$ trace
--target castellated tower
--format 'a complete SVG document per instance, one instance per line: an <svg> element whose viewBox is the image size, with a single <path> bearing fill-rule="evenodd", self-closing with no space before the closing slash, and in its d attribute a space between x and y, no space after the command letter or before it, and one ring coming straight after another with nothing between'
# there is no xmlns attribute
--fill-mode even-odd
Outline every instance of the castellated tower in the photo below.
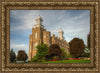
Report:
<svg viewBox="0 0 100 73"><path fill-rule="evenodd" d="M36 46L42 43L42 42L48 45L49 46L52 44L57 44L61 47L59 48L65 48L66 51L69 55L69 45L67 41L65 39L64 41L63 32L61 29L59 32L59 37L55 37L54 33L51 37L51 35L50 31L46 31L46 28L45 30L43 23L42 25L43 20L40 15L36 18L36 24L35 24L33 29L32 27L32 34L29 35L29 60L31 60L36 54L37 50Z"/></svg>

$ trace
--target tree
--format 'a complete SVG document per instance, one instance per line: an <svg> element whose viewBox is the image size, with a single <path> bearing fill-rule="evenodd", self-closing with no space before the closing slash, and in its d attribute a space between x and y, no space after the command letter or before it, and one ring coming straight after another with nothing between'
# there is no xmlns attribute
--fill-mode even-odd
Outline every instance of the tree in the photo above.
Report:
<svg viewBox="0 0 100 73"><path fill-rule="evenodd" d="M86 46L84 50L85 53L90 53L90 49Z"/></svg>
<svg viewBox="0 0 100 73"><path fill-rule="evenodd" d="M70 53L73 57L77 57L82 56L80 55L84 53L85 46L83 40L78 38L75 38L69 42L69 44L70 50L69 48Z"/></svg>
<svg viewBox="0 0 100 73"><path fill-rule="evenodd" d="M13 49L11 49L10 54L10 62L12 62L16 60L16 56L14 51L13 53Z"/></svg>
<svg viewBox="0 0 100 73"><path fill-rule="evenodd" d="M87 46L90 50L90 32L87 37Z"/></svg>
<svg viewBox="0 0 100 73"><path fill-rule="evenodd" d="M43 43L37 46L37 51L36 56L41 57L45 57L46 53L47 55L48 46L45 44Z"/></svg>
<svg viewBox="0 0 100 73"><path fill-rule="evenodd" d="M24 50L20 50L19 52L18 50L17 60L20 61L24 61L25 62L28 58L28 57Z"/></svg>
<svg viewBox="0 0 100 73"><path fill-rule="evenodd" d="M58 56L60 59L62 55L62 52L59 46L60 45L55 44L52 44L49 48L47 53L47 57L52 58L50 57Z"/></svg>
<svg viewBox="0 0 100 73"><path fill-rule="evenodd" d="M90 49L87 47L85 47L84 52L84 56L86 57L90 57Z"/></svg>
<svg viewBox="0 0 100 73"><path fill-rule="evenodd" d="M61 48L62 54L63 59L64 58L67 57L67 51L66 53L65 48Z"/></svg>
<svg viewBox="0 0 100 73"><path fill-rule="evenodd" d="M32 61L36 61L35 62L44 60L47 53L48 47L46 44L42 43L39 45L37 45L36 49L37 47L37 51L36 56L35 55L32 59Z"/></svg>

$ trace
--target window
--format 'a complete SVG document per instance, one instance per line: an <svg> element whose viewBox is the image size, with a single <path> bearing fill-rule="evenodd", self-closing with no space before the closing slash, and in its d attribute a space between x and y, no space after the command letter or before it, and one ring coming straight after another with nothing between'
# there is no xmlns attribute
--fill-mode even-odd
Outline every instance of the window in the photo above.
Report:
<svg viewBox="0 0 100 73"><path fill-rule="evenodd" d="M30 46L30 52L31 50L31 44Z"/></svg>
<svg viewBox="0 0 100 73"><path fill-rule="evenodd" d="M46 44L46 42L43 43Z"/></svg>
<svg viewBox="0 0 100 73"><path fill-rule="evenodd" d="M35 39L37 39L37 31L35 34Z"/></svg>
<svg viewBox="0 0 100 73"><path fill-rule="evenodd" d="M35 49L34 50L38 49L36 47L37 47L37 43L36 42L34 46L35 46Z"/></svg>
<svg viewBox="0 0 100 73"><path fill-rule="evenodd" d="M44 37L45 38L46 38L45 34Z"/></svg>

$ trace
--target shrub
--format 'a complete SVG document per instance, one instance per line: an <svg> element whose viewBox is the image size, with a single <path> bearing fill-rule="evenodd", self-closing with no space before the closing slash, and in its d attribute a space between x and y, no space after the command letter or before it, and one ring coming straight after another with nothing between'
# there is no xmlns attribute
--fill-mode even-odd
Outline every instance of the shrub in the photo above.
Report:
<svg viewBox="0 0 100 73"><path fill-rule="evenodd" d="M46 61L45 58L45 57L38 59L37 63L38 62L41 62Z"/></svg>
<svg viewBox="0 0 100 73"><path fill-rule="evenodd" d="M39 58L35 56L35 57L31 59L31 62L41 62L46 61L45 57Z"/></svg>
<svg viewBox="0 0 100 73"><path fill-rule="evenodd" d="M67 58L67 51L66 53L65 48L61 48L62 54L61 58Z"/></svg>
<svg viewBox="0 0 100 73"><path fill-rule="evenodd" d="M30 60L33 62L37 62L38 61L38 57L34 56L35 57Z"/></svg>
<svg viewBox="0 0 100 73"><path fill-rule="evenodd" d="M51 58L55 56L58 56L60 59L62 55L62 52L59 46L60 45L54 44L52 44L49 48L47 54L49 58Z"/></svg>
<svg viewBox="0 0 100 73"><path fill-rule="evenodd" d="M70 53L69 55L68 53L67 58L71 58L72 57Z"/></svg>

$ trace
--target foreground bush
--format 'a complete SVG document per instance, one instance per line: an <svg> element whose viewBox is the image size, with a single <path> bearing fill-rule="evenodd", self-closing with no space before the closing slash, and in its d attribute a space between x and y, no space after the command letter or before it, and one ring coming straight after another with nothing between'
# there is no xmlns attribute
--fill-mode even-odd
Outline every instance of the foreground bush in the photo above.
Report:
<svg viewBox="0 0 100 73"><path fill-rule="evenodd" d="M46 59L46 60L54 58L56 56L58 56L58 58L61 58L62 54L62 52L59 46L60 45L55 44L51 44L51 45L48 50L46 57L45 55Z"/></svg>

